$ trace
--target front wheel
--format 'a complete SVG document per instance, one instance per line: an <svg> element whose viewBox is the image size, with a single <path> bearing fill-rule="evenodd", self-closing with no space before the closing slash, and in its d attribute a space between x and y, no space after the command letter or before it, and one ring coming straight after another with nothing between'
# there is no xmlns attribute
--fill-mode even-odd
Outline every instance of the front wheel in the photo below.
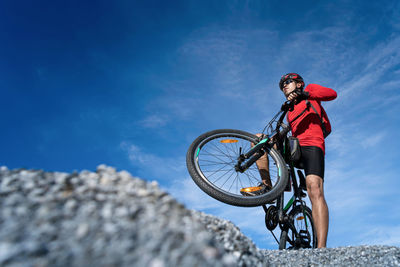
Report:
<svg viewBox="0 0 400 267"><path fill-rule="evenodd" d="M257 167L255 163L243 172L237 171L235 168L239 156L248 152L251 148L251 144L256 143L257 137L254 135L240 130L222 129L208 132L198 137L191 145L188 150L186 158L187 167L190 174L195 183L206 193L212 197L220 201L231 205L247 207L259 206L277 198L283 191L286 185L288 177L286 166L282 157L275 149L271 148L266 149L266 154L268 157L269 167L272 189L259 195L253 196L244 196L240 193L241 189L246 188L255 187L262 181Z"/></svg>
<svg viewBox="0 0 400 267"><path fill-rule="evenodd" d="M289 220L294 227L297 232L293 232L293 230L288 227L282 230L280 238L279 249L288 249L313 248L317 248L317 237L310 207L299 205L295 206L289 214Z"/></svg>

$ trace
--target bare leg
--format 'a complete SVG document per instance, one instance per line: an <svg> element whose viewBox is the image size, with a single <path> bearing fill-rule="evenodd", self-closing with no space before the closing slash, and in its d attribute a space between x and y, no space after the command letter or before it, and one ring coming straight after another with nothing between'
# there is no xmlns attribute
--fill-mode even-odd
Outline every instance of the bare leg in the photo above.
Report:
<svg viewBox="0 0 400 267"><path fill-rule="evenodd" d="M324 197L323 179L319 176L310 174L306 178L307 190L312 206L312 213L313 219L317 234L318 244L318 248L326 247L327 238L329 223L329 213L327 204Z"/></svg>
<svg viewBox="0 0 400 267"><path fill-rule="evenodd" d="M260 159L256 161L256 165L257 165L261 178L264 184L269 185L271 188L272 186L269 170L269 162L268 157L265 153ZM256 134L258 137L262 135L260 134ZM254 145L255 144L251 144L253 148Z"/></svg>

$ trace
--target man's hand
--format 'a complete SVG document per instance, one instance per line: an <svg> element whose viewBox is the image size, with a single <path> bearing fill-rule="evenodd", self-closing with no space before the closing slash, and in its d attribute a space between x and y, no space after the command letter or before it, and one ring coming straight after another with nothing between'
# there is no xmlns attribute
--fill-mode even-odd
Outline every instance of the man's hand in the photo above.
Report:
<svg viewBox="0 0 400 267"><path fill-rule="evenodd" d="M292 92L288 95L287 100L291 101L295 100L298 96L298 92L294 91Z"/></svg>
<svg viewBox="0 0 400 267"><path fill-rule="evenodd" d="M295 103L298 103L302 101L303 100L307 99L309 97L309 93L301 90L295 90L288 95L287 100L291 101Z"/></svg>

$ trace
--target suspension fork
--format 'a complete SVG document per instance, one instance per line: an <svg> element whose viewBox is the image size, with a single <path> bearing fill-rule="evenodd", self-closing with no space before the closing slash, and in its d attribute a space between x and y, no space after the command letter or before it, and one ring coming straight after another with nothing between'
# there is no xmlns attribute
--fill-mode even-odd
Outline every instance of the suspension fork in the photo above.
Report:
<svg viewBox="0 0 400 267"><path fill-rule="evenodd" d="M269 139L269 137L265 137L267 138L263 139L249 151L245 154L241 154L241 150L240 152L240 156L239 156L237 164L235 166L235 170L242 173L246 170L260 158L262 157L265 152L261 151L267 147ZM243 166L242 163L247 159L249 159Z"/></svg>

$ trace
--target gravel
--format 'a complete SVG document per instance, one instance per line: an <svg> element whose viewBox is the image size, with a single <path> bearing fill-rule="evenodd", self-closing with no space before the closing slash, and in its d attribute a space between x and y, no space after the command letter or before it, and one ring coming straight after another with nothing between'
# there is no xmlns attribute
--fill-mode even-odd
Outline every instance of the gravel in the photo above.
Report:
<svg viewBox="0 0 400 267"><path fill-rule="evenodd" d="M250 239L243 235L238 227L228 221L196 211L187 209L170 195L159 188L156 182L147 182L132 176L126 171L118 172L113 168L101 164L95 172L84 171L73 174L21 169L10 170L6 167L0 167L0 266L151 266L155 267L172 266L400 266L400 251L398 247L378 246L370 246L292 251L259 250Z"/></svg>
<svg viewBox="0 0 400 267"><path fill-rule="evenodd" d="M400 266L400 248L396 247L382 246L358 246L356 247L349 247L331 248L307 250L308 249L294 250L262 250L263 255L268 259L271 266Z"/></svg>

